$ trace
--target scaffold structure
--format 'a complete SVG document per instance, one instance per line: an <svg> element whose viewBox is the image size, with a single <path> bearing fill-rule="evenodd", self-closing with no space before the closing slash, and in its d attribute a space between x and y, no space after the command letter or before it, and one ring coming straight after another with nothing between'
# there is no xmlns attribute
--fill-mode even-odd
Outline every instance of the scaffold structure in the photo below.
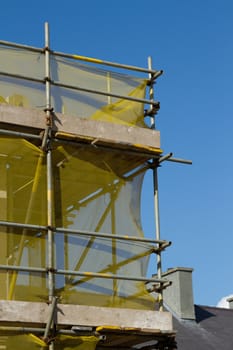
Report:
<svg viewBox="0 0 233 350"><path fill-rule="evenodd" d="M154 83L163 71L153 69L150 56L147 69L83 56L53 51L50 46L49 25L45 23L45 48L38 48L4 41L0 41L0 212L0 309L0 349L72 349L76 350L127 349L175 349L175 332L172 325L172 315L163 308L163 289L169 287L170 283L162 274L161 254L172 243L160 237L157 169L164 160L186 163L191 162L176 158L170 153L164 156L160 146L160 134L155 125L155 116L159 109L159 102L154 100ZM153 171L154 200L156 231L153 240L143 234L140 211L141 188L146 171ZM149 277L147 269L151 254L157 255L156 277Z"/></svg>

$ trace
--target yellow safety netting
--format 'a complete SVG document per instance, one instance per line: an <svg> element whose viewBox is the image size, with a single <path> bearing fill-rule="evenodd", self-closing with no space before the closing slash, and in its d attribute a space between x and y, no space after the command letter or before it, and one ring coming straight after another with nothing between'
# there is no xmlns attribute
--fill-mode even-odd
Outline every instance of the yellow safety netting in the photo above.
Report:
<svg viewBox="0 0 233 350"><path fill-rule="evenodd" d="M149 256L153 250L152 246L137 242L120 241L115 239L113 234L143 237L140 221L140 194L144 171L134 177L131 170L138 165L138 160L130 163L125 155L87 147L53 144L52 154L53 164L52 168L53 184L53 226L88 231L111 233L113 238L94 237L62 232L54 234L54 265L56 269L87 272L86 276L56 275L55 288L61 302L90 305L152 309L155 303L147 292L143 282L94 278L87 274L93 272L131 276L145 277ZM0 220L26 224L47 225L46 157L42 151L30 142L18 138L0 137L0 168L1 172L0 183ZM0 264L45 268L47 264L47 231L7 227L1 226ZM24 272L0 272L1 292L1 299L41 301L47 300L48 293L46 273Z"/></svg>
<svg viewBox="0 0 233 350"><path fill-rule="evenodd" d="M89 90L94 90L123 96L136 97L141 99L145 97L146 80L136 77L130 75L120 74L113 71L109 71L85 64L81 64L77 61L56 56L51 53L50 58L51 81L57 84L63 84L63 86L57 86L51 85L51 104L55 112L75 115L81 118L91 118L105 121L130 125L136 125L145 127L144 120L144 104L109 96L89 93L86 91L79 91L64 86L80 87ZM4 103L16 106L29 107L42 109L46 107L45 96L45 84L43 83L45 78L45 57L44 53L38 53L25 50L5 47L0 45L0 59L1 71L7 74L13 74L23 78L19 78L4 75L0 75L0 103ZM30 81L22 77L25 77L40 80L38 81Z"/></svg>
<svg viewBox="0 0 233 350"><path fill-rule="evenodd" d="M61 229L59 233L54 230L53 254L54 258L54 272L58 270L69 271L65 274L55 274L55 293L59 298L60 303L144 309L154 309L154 300L147 291L144 282L124 280L117 280L92 277L91 273L114 275L146 277L149 255L153 252L153 246L141 242L132 242L114 239L114 235L143 237L140 218L140 200L142 183L144 175L143 163L146 159L127 155L122 152L111 152L85 146L52 142L52 205L53 227L93 232L103 232L113 235L110 238L68 233ZM146 80L101 69L75 61L55 56L51 53L50 58L51 81L60 86L51 85L51 104L55 112L116 124L144 127L144 104L115 97L88 93L87 90L94 90L141 99L145 97ZM0 221L23 224L46 226L48 221L47 214L47 163L46 156L37 145L20 138L2 137L0 139ZM25 271L25 267L46 269L48 265L48 248L47 231L43 229L24 228L0 225L0 265L24 267L24 271L0 270L0 299L34 301L48 301L48 286L47 273ZM21 107L42 109L46 107L45 96L45 54L0 46L0 57L1 71L7 73L0 76L0 103ZM39 338L32 334L18 335L6 335L0 336L0 345L7 349L48 349L47 345ZM54 341L54 348L60 350L95 350L99 338L92 336L86 337L62 335L57 335ZM87 91L78 91L67 86L85 88ZM71 271L86 273L82 276L74 276ZM28 81L25 77L36 79L39 81ZM139 172L133 173L139 167L143 169ZM19 77L6 76L12 73Z"/></svg>
<svg viewBox="0 0 233 350"><path fill-rule="evenodd" d="M49 350L49 346L42 340L34 335L30 334L25 334L23 335L8 335L0 336L0 346L2 346L2 349L9 349L14 350L12 349L23 350ZM61 335L57 335L54 341L54 348L57 350L95 350L97 344L99 340L96 336L77 336Z"/></svg>

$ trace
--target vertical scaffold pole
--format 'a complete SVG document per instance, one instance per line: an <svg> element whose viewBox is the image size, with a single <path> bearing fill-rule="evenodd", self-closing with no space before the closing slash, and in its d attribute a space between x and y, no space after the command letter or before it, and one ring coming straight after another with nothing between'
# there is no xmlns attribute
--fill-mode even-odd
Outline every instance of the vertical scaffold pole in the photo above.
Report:
<svg viewBox="0 0 233 350"><path fill-rule="evenodd" d="M53 274L54 264L53 243L52 219L52 192L53 194L52 187L52 165L51 167L52 161L51 151L50 148L47 152L47 211L48 233L47 241L48 247L47 246L48 255L48 283L49 297L49 301L52 301L54 294L54 272Z"/></svg>
<svg viewBox="0 0 233 350"><path fill-rule="evenodd" d="M159 203L158 182L158 170L156 165L153 169L153 182L154 200L155 222L156 236L156 240L160 240L160 224L159 207ZM162 269L161 256L161 252L157 252L157 275L160 280L162 277ZM148 78L152 81L151 82L149 90L149 96L150 100L154 100L154 89L153 85L152 74L150 73ZM151 110L152 112L150 118L151 127L152 129L156 129L155 116L155 114L153 114L153 105L151 105ZM163 295L162 290L160 287L159 294L159 310L162 311L163 309ZM151 71L152 69L152 59L150 55L148 58L148 67Z"/></svg>
<svg viewBox="0 0 233 350"><path fill-rule="evenodd" d="M47 22L45 24L45 79L46 101L46 127L44 140L46 148L45 149L47 153L47 220L48 228L47 235L48 269L48 284L49 300L51 304L54 299L54 283L55 285L54 276L54 236L52 228L53 224L53 190L52 167L52 161L51 138L51 96L50 73L50 53L49 26ZM50 350L55 349L52 342L49 347Z"/></svg>
<svg viewBox="0 0 233 350"><path fill-rule="evenodd" d="M111 76L110 72L107 72L107 92L110 93L111 93ZM111 96L107 95L109 96L107 96L108 104L111 104L112 103L112 99Z"/></svg>
<svg viewBox="0 0 233 350"><path fill-rule="evenodd" d="M53 265L53 233L51 229L52 227L52 199L53 201L52 194L53 187L52 184L52 159L51 148L50 141L51 143L50 131L48 127L48 138L46 139L47 163L47 213L48 235L48 278L49 300L51 301L53 297L54 291L54 274L52 273ZM45 24L45 72L46 80L45 78L46 90L46 114L48 121L51 117L51 102L50 79L50 65L49 42L49 26L47 22Z"/></svg>

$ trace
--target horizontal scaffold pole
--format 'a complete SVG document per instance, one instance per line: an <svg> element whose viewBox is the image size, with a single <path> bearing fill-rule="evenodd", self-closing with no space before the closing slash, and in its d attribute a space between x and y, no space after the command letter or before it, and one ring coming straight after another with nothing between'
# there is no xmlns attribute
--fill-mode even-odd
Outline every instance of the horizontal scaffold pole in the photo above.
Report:
<svg viewBox="0 0 233 350"><path fill-rule="evenodd" d="M4 41L0 40L0 45L7 46L9 47L22 49L34 52L43 53L44 53L44 49L35 47L22 44L15 43L7 41Z"/></svg>
<svg viewBox="0 0 233 350"><path fill-rule="evenodd" d="M45 330L45 328L33 327L11 326L0 326L0 334L3 333L5 335L9 333L11 334L28 333L39 333L43 334ZM93 330L91 326L89 331L84 329L85 330L79 330L77 326L75 329L57 329L56 331L56 335L59 334L71 335L75 336L76 335L78 337L84 335L93 335L100 338L102 340L104 336L97 333L99 332Z"/></svg>
<svg viewBox="0 0 233 350"><path fill-rule="evenodd" d="M99 237L108 238L112 239L113 238L117 240L122 240L139 242L146 243L150 243L161 244L168 243L167 241L163 240L155 240L143 238L132 236L126 236L116 235L98 232L93 232L76 230L59 228L56 228L56 232L59 233L65 233L76 234L94 236Z"/></svg>
<svg viewBox="0 0 233 350"><path fill-rule="evenodd" d="M168 158L167 161L175 162L180 163L191 165L192 165L192 161L191 160L187 160L179 158L177 158L171 157L173 158Z"/></svg>
<svg viewBox="0 0 233 350"><path fill-rule="evenodd" d="M149 243L161 245L170 245L171 243L170 241L162 240L155 240L138 237L132 236L115 235L105 233L89 231L78 230L62 228L50 228L55 232L65 234L74 234L88 236L93 236L103 238L108 238L118 240L132 241L144 243ZM20 228L22 229L46 231L49 230L47 226L36 225L17 223L12 222L0 221L0 226L11 227Z"/></svg>
<svg viewBox="0 0 233 350"><path fill-rule="evenodd" d="M99 95L112 97L120 99L127 100L134 102L153 105L154 106L156 106L156 108L159 108L160 104L158 101L153 101L146 99L135 98L130 96L118 94L90 89L83 88L78 86L74 86L67 84L58 83L51 80L50 83L51 85L60 87L68 89L75 90L87 93L95 94ZM43 83L43 85L46 81L46 79L40 79L29 77L22 75L3 72L1 70L0 75L1 75L18 79L22 79L38 83Z"/></svg>
<svg viewBox="0 0 233 350"><path fill-rule="evenodd" d="M166 279L159 279L143 277L132 276L116 275L109 274L105 273L83 272L79 271L65 270L58 269L57 271L56 269L56 274L67 275L69 275L92 278L114 279L119 280L135 281L150 282L158 283L163 285L164 284L171 283Z"/></svg>
<svg viewBox="0 0 233 350"><path fill-rule="evenodd" d="M42 137L40 135L28 133L19 132L11 130L1 129L0 130L0 135L15 136L23 138L24 138L40 139L41 141Z"/></svg>
<svg viewBox="0 0 233 350"><path fill-rule="evenodd" d="M54 269L50 270L47 268L40 268L24 266L6 265L0 265L0 270L9 271L27 272L42 273L48 273L48 272L59 275L70 275L82 277L95 278L106 279L121 280L132 281L151 282L160 284L166 286L171 282L166 279L160 279L134 276L116 275L105 273L98 273L86 271L76 271L70 270Z"/></svg>
<svg viewBox="0 0 233 350"><path fill-rule="evenodd" d="M34 78L18 74L16 74L4 72L2 72L1 70L0 75L9 77L13 78L26 80L38 83L44 84L45 82L45 80L43 79Z"/></svg>
<svg viewBox="0 0 233 350"><path fill-rule="evenodd" d="M79 60L91 63L118 68L145 73L151 73L154 77L154 79L158 77L162 74L164 74L162 70L155 71L157 70L151 70L147 68L143 68L135 66L117 63L116 62L112 62L100 59L92 58L90 57L73 54L67 54L59 52L53 51L52 53L57 56Z"/></svg>
<svg viewBox="0 0 233 350"><path fill-rule="evenodd" d="M152 74L153 80L160 76L163 72L162 70L156 70L135 66L113 62L108 61L100 59L74 54L69 54L50 50L51 55L77 60L86 62L100 65L123 69L137 72L148 73ZM14 48L22 49L34 52L43 53L41 54L45 53L45 49L16 43L5 41L0 41L0 45L6 46Z"/></svg>
<svg viewBox="0 0 233 350"><path fill-rule="evenodd" d="M48 269L47 268L43 268L31 267L25 266L7 265L2 265L1 263L0 268L0 270L11 271L26 272L43 273L47 273L48 271Z"/></svg>
<svg viewBox="0 0 233 350"><path fill-rule="evenodd" d="M148 167L152 168L153 169L159 165L161 163L165 161L175 162L180 163L191 165L192 165L192 162L193 161L184 159L171 157L173 156L173 153L169 153L167 154L162 156L156 159L155 162L148 162Z"/></svg>
<svg viewBox="0 0 233 350"><path fill-rule="evenodd" d="M58 83L52 81L51 84L55 86L61 87L69 89L81 91L87 93L96 94L106 96L108 96L121 99L132 101L140 103L154 105L158 107L159 108L160 103L157 101L153 101L146 99L135 98L130 96L120 95L122 94L116 94L108 92L101 91L90 89L83 88L66 84Z"/></svg>

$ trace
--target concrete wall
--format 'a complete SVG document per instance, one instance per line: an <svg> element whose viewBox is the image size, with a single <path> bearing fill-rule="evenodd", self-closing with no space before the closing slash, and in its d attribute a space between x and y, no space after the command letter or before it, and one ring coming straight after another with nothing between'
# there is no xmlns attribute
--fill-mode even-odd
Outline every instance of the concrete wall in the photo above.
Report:
<svg viewBox="0 0 233 350"><path fill-rule="evenodd" d="M187 319L195 319L194 305L193 296L192 277L192 273L193 269L179 267L177 268L170 269L162 275L166 278L172 282L172 285L164 290L163 297L164 295L164 302L171 311L180 318Z"/></svg>

